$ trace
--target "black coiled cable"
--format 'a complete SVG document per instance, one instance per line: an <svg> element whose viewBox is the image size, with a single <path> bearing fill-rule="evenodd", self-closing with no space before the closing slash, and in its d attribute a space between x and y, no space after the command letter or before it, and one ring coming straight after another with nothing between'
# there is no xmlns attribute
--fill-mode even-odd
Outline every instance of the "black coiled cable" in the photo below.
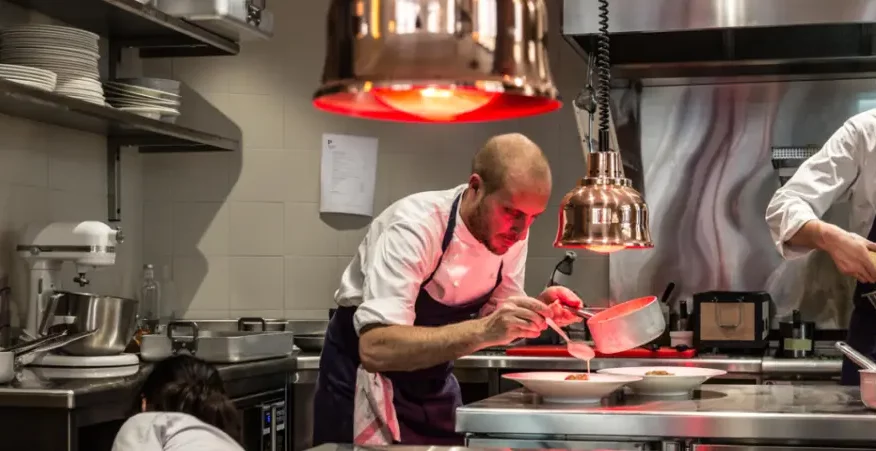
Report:
<svg viewBox="0 0 876 451"><path fill-rule="evenodd" d="M609 21L609 16L608 0L599 0L599 35L597 36L596 57L596 66L599 82L596 99L600 115L599 124L599 151L608 151L610 142L609 134L610 116L610 40L608 31Z"/></svg>

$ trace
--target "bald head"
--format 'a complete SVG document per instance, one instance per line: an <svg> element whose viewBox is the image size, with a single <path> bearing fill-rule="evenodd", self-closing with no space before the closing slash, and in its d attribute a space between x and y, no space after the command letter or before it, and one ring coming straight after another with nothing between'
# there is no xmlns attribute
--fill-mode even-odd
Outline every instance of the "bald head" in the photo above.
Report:
<svg viewBox="0 0 876 451"><path fill-rule="evenodd" d="M460 205L460 213L465 224L474 236L495 254L502 255L516 243L526 238L532 221L545 211L551 191L551 173L545 156L537 145L521 134L514 133L496 136L490 139L474 157L468 187Z"/></svg>
<svg viewBox="0 0 876 451"><path fill-rule="evenodd" d="M510 133L491 137L477 153L473 159L472 166L472 173L477 174L482 178L487 194L508 186L529 182L550 182L551 174L547 160L540 148L526 136L518 133Z"/></svg>

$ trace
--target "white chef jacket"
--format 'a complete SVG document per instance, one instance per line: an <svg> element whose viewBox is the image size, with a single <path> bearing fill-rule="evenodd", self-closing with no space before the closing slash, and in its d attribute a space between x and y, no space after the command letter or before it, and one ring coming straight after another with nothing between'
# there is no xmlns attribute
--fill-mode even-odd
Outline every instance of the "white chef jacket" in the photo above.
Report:
<svg viewBox="0 0 876 451"><path fill-rule="evenodd" d="M503 262L502 280L485 309L494 307L495 303L510 296L523 295L524 279L528 237L516 243L503 255L495 255L472 235L457 212L456 223L452 239L443 257L441 252L442 242L454 199L463 193L467 184L448 190L417 193L398 200L373 220L366 235L342 276L340 286L334 295L338 306L359 306L353 318L357 335L364 326L374 324L399 325L413 325L415 318L415 302L421 285L442 261L432 280L425 288L432 298L446 305L463 304L482 296L494 288L500 266Z"/></svg>
<svg viewBox="0 0 876 451"><path fill-rule="evenodd" d="M244 451L240 445L224 432L190 415L176 412L145 412L136 415L128 419L122 426L117 434L112 449L114 451Z"/></svg>
<svg viewBox="0 0 876 451"><path fill-rule="evenodd" d="M809 221L820 218L835 202L848 200L852 208L848 231L867 237L876 215L876 144L876 108L854 116L835 132L820 150L801 165L791 179L775 193L767 208L766 219L776 246L783 257L790 259L806 255L810 249L791 246L786 243Z"/></svg>

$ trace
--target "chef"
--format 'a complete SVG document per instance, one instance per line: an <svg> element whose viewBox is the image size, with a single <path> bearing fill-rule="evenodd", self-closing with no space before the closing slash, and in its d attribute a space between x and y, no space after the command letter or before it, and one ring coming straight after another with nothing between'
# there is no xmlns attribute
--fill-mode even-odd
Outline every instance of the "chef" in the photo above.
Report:
<svg viewBox="0 0 876 451"><path fill-rule="evenodd" d="M876 251L876 221L876 110L870 110L848 119L815 155L806 160L789 181L775 193L767 209L766 218L776 245L785 258L799 257L814 249L821 249L830 255L840 271L858 280L854 295L854 308L849 326L847 342L858 351L871 357L876 357L876 306L876 275L876 268L869 257L869 251ZM840 200L849 200L851 204L849 232L820 219L829 208ZM859 385L858 367L846 357L843 361L841 383L845 385Z"/></svg>
<svg viewBox="0 0 876 451"><path fill-rule="evenodd" d="M395 432L388 441L411 445L462 445L462 438L455 433L455 409L461 405L460 387L451 372L453 360L487 347L507 344L521 337L535 338L546 328L544 317L550 317L562 327L580 320L558 303L580 308L581 300L567 288L551 286L534 299L526 296L523 289L529 225L545 211L551 192L551 172L541 149L522 134L509 134L492 137L474 157L472 171L467 183L448 190L417 193L398 200L373 220L368 232L342 276L335 300L339 307L329 323L321 358L314 404L314 446L324 443L378 443L367 439L382 431ZM373 425L362 425L369 417L365 404L375 402L385 407Z"/></svg>

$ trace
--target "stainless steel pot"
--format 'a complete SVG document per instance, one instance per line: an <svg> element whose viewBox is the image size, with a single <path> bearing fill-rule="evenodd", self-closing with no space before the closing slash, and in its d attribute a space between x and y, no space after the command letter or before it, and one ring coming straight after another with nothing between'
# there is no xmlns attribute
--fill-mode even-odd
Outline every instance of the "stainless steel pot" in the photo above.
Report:
<svg viewBox="0 0 876 451"><path fill-rule="evenodd" d="M587 319L587 327L593 339L596 349L603 354L613 354L635 348L646 344L659 337L663 332L666 326L665 319L657 298L653 296L648 296L621 303L595 313L584 309L575 311L578 315Z"/></svg>
<svg viewBox="0 0 876 451"><path fill-rule="evenodd" d="M304 352L321 352L323 348L325 338L325 334L295 334L293 337L293 343Z"/></svg>
<svg viewBox="0 0 876 451"><path fill-rule="evenodd" d="M59 291L52 295L45 310L43 319L46 326L62 323L64 328L73 333L95 330L94 334L86 338L62 347L61 351L66 354L82 356L92 356L115 355L123 352L136 331L136 317L138 309L138 301L119 297L84 293L66 292ZM43 332L49 332L45 326ZM54 316L54 321L49 317Z"/></svg>
<svg viewBox="0 0 876 451"><path fill-rule="evenodd" d="M863 368L859 370L860 380L860 393L863 404L869 409L876 410L876 363L855 350L845 342L837 342L836 347L851 360Z"/></svg>

